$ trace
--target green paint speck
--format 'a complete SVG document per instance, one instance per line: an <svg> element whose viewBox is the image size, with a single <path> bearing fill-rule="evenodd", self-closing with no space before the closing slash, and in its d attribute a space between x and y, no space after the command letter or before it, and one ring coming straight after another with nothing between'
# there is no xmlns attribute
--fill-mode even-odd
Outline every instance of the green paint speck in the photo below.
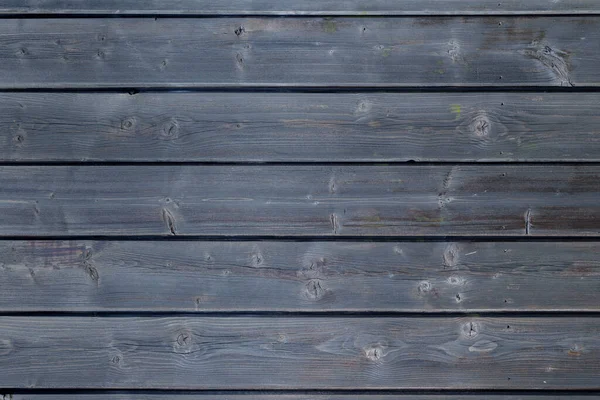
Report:
<svg viewBox="0 0 600 400"><path fill-rule="evenodd" d="M455 119L456 120L460 119L461 115L461 108L460 104L451 104L450 107L450 111L456 116Z"/></svg>
<svg viewBox="0 0 600 400"><path fill-rule="evenodd" d="M385 57L389 57L391 55L391 51L393 51L389 48L384 48L382 51L382 56Z"/></svg>
<svg viewBox="0 0 600 400"><path fill-rule="evenodd" d="M441 75L445 74L445 69L440 69L442 68L434 70L434 73Z"/></svg>

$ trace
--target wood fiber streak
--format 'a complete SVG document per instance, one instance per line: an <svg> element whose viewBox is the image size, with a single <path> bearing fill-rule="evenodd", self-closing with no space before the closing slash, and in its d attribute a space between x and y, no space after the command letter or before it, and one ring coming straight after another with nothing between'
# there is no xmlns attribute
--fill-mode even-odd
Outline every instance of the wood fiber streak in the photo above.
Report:
<svg viewBox="0 0 600 400"><path fill-rule="evenodd" d="M400 94L298 93L140 93L135 95L108 93L0 93L0 161L25 162L145 161L258 162L300 162L477 161L600 161L600 95L596 93L407 93Z"/></svg>
<svg viewBox="0 0 600 400"><path fill-rule="evenodd" d="M534 18L500 16L492 17L319 18L110 18L0 19L0 89L29 88L172 87L328 87L444 87L448 86L501 87L598 86L600 82L600 17L538 17Z"/></svg>
<svg viewBox="0 0 600 400"><path fill-rule="evenodd" d="M517 0L480 0L475 3L463 0L405 0L401 1L379 0L362 1L356 0L337 1L333 0L306 1L284 0L222 0L217 2L210 0L148 0L144 1L134 0L105 0L101 1L83 0L5 0L0 5L0 13L12 15L36 13L51 14L104 14L127 15L145 14L176 15L224 15L233 14L237 15L250 14L273 15L378 15L382 16L401 15L478 15L501 14L583 14L600 13L600 7L594 0L530 0L525 2Z"/></svg>
<svg viewBox="0 0 600 400"><path fill-rule="evenodd" d="M0 166L0 237L21 236L91 235L238 236L444 236L598 236L600 212L598 201L600 166L547 165L515 166L504 165L386 166L313 166L309 165L233 166L144 166Z"/></svg>
<svg viewBox="0 0 600 400"><path fill-rule="evenodd" d="M600 311L600 244L591 242L510 243L504 242L472 243L466 242L440 243L264 242L213 242L165 241L159 242L111 241L0 241L0 288L0 312L76 311L81 312L119 311L144 312L361 311L401 312L562 311Z"/></svg>
<svg viewBox="0 0 600 400"><path fill-rule="evenodd" d="M355 388L512 389L526 387L532 389L599 389L598 370L600 366L600 318L594 318L334 318L199 317L195 318L153 317L104 318L92 317L1 317L0 322L0 379L2 387L23 388L66 388L261 389L351 389Z"/></svg>

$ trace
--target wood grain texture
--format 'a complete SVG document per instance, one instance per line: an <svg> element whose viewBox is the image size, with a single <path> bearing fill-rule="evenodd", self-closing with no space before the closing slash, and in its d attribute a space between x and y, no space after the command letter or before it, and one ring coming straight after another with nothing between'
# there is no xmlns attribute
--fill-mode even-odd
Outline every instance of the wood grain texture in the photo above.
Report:
<svg viewBox="0 0 600 400"><path fill-rule="evenodd" d="M600 79L600 17L532 17L497 17L345 18L196 18L0 19L0 88L179 87L362 87L532 86L599 86Z"/></svg>
<svg viewBox="0 0 600 400"><path fill-rule="evenodd" d="M430 312L451 311L475 312L494 311L600 311L600 244L592 242L536 243L485 242L422 243L283 242L97 241L1 241L0 246L0 312L59 311L95 312L106 311L149 312L248 312L259 311Z"/></svg>
<svg viewBox="0 0 600 400"><path fill-rule="evenodd" d="M355 388L392 389L396 388L469 389L599 389L598 370L600 366L600 318L571 318L341 318L187 317L144 318L138 317L101 318L95 317L1 317L0 322L0 386L17 388L100 388L225 389L351 389Z"/></svg>
<svg viewBox="0 0 600 400"><path fill-rule="evenodd" d="M281 0L222 0L217 2L209 0L171 0L167 1L153 0L106 0L100 1L84 0L3 0L0 5L0 14L27 14L31 13L54 14L106 14L129 15L143 14L176 15L241 15L245 14L276 15L377 15L385 16L400 15L477 15L500 14L583 14L600 13L600 7L594 0L530 0L525 2L516 0L480 0L475 3L463 0L405 0L401 1L375 0L366 1L350 0L339 1L333 0L305 1Z"/></svg>
<svg viewBox="0 0 600 400"><path fill-rule="evenodd" d="M438 395L424 394L352 394L285 394L279 393L275 394L263 393L228 394L209 392L167 392L151 393L127 392L123 391L118 393L107 392L95 393L73 393L47 394L43 393L27 394L5 394L5 398L0 397L3 400L61 400L70 399L93 400L163 400L167 399L186 400L204 400L208 399L223 400L413 400L459 400L468 399L479 400L483 399L490 400L565 400L565 394L548 395L514 394L466 393L459 395L442 394ZM594 395L578 395L572 393L568 395L568 399L579 400L598 400L600 396Z"/></svg>
<svg viewBox="0 0 600 400"><path fill-rule="evenodd" d="M356 93L148 93L134 95L110 93L0 93L0 161L70 162L93 161L155 161L252 162L275 161L283 162L312 161L324 162L453 161L600 161L600 95L596 93L382 93L378 94Z"/></svg>
<svg viewBox="0 0 600 400"><path fill-rule="evenodd" d="M233 236L394 236L486 235L525 236L598 236L600 212L598 200L600 167L596 165L581 166L513 165L467 165L337 166L333 165L169 166L0 166L0 236L106 235Z"/></svg>

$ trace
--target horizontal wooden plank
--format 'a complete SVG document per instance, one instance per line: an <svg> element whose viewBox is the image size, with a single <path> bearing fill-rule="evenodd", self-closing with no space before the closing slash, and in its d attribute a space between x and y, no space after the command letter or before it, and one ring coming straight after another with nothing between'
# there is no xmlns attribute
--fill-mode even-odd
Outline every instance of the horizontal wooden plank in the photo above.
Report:
<svg viewBox="0 0 600 400"><path fill-rule="evenodd" d="M1 241L0 246L0 312L64 311L93 312L105 311L156 312L348 311L415 312L463 311L468 312L501 311L600 311L600 244L591 242L507 243L500 242L420 243L286 242L94 241Z"/></svg>
<svg viewBox="0 0 600 400"><path fill-rule="evenodd" d="M600 13L600 6L594 0L564 0L560 1L530 0L526 2L515 0L480 0L475 3L463 0L405 0L401 1L373 0L366 2L355 0L338 1L334 0L302 1L284 0L247 0L227 1L223 0L216 2L208 0L171 0L167 1L153 0L105 0L101 2L89 0L3 0L0 6L0 14L26 14L31 13L54 14L107 14L130 15L142 14L177 15L241 15L245 14L276 15L430 15L476 15L499 14L579 14Z"/></svg>
<svg viewBox="0 0 600 400"><path fill-rule="evenodd" d="M600 95L596 93L383 93L376 94L358 93L154 93L148 92L135 95L111 93L0 93L0 161L78 161L191 161L214 162L378 161L600 161L600 142L596 139L600 128Z"/></svg>
<svg viewBox="0 0 600 400"><path fill-rule="evenodd" d="M405 389L420 388L443 389L599 389L598 370L600 366L600 318L575 318L313 318L216 317L176 318L121 317L117 318L79 317L1 317L0 322L0 386L15 388L100 388L225 389Z"/></svg>
<svg viewBox="0 0 600 400"><path fill-rule="evenodd" d="M562 165L409 165L398 166L274 165L227 166L219 165L175 166L0 166L0 236L113 235L293 236L424 236L457 235L561 236L600 235L600 206L598 202L600 165Z"/></svg>
<svg viewBox="0 0 600 400"><path fill-rule="evenodd" d="M528 393L524 394L501 394L469 392L458 395L441 394L437 395L425 394L328 394L285 394L280 393L274 394L265 393L225 394L221 392L183 392L179 391L154 393L150 392L128 392L122 391L118 393L109 392L91 393L63 393L5 394L5 400L59 400L70 399L93 400L162 400L166 399L189 400L203 400L207 399L226 400L410 400L461 400L465 399L506 400L561 400L566 398L566 394L552 394L532 395ZM568 394L568 398L575 400L598 400L600 396L587 394L583 395L578 395L574 392Z"/></svg>
<svg viewBox="0 0 600 400"><path fill-rule="evenodd" d="M600 79L600 17L531 17L491 17L323 18L192 18L0 19L0 88L177 87L293 87L302 86L325 87L360 87L533 86L599 86Z"/></svg>

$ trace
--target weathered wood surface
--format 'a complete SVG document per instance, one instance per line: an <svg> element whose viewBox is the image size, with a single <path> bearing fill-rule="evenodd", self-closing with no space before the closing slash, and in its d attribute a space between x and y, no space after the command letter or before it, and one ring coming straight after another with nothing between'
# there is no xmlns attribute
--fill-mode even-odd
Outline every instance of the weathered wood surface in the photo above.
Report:
<svg viewBox="0 0 600 400"><path fill-rule="evenodd" d="M600 367L600 318L549 318L341 318L187 317L127 317L109 318L87 317L1 317L0 325L0 386L16 388L121 388L204 389L353 389L357 388L390 389L414 388L451 389L599 389L598 371Z"/></svg>
<svg viewBox="0 0 600 400"><path fill-rule="evenodd" d="M322 166L307 165L195 166L6 166L0 167L0 236L110 235L291 236L406 236L474 235L545 236L598 236L600 212L599 193L600 166L546 165L486 165L483 169L480 165Z"/></svg>
<svg viewBox="0 0 600 400"><path fill-rule="evenodd" d="M264 86L287 87L357 87L536 86L599 86L600 79L600 17L542 17L532 18L500 16L493 17L321 18L210 18L4 19L0 21L0 88L171 87L249 87Z"/></svg>
<svg viewBox="0 0 600 400"><path fill-rule="evenodd" d="M0 4L0 14L25 14L29 13L54 14L106 14L129 15L143 14L176 15L241 15L245 14L260 15L374 15L388 16L397 15L479 15L504 14L600 14L600 7L595 0L530 0L526 1L512 0L480 0L476 2L461 0L404 0L400 1L378 0L363 1L355 0L312 0L305 1L283 0L239 0L235 1L193 0L105 0L101 1L84 0L3 0Z"/></svg>
<svg viewBox="0 0 600 400"><path fill-rule="evenodd" d="M360 93L148 93L134 95L113 93L0 93L0 161L174 161L233 162L258 161L381 162L394 161L600 161L600 95L596 93Z"/></svg>
<svg viewBox="0 0 600 400"><path fill-rule="evenodd" d="M462 311L467 312L500 311L600 311L600 244L592 242L508 243L504 242L406 243L294 242L80 241L2 241L0 245L0 263L0 312L57 311L97 312L102 311L155 312L351 311L419 312Z"/></svg>
<svg viewBox="0 0 600 400"><path fill-rule="evenodd" d="M563 400L567 398L564 394L548 395L517 394L477 393L466 393L458 395L438 394L440 395L424 394L342 394L291 394L279 392L275 394L250 392L242 394L234 394L219 392L152 392L130 392L115 393L111 392L89 393L63 393L5 394L4 400L61 400L70 399L93 400L161 400L169 399L184 400L204 400L208 399L223 400L414 400L461 400L465 399L488 400ZM600 396L587 394L583 395L568 394L568 399L579 400L599 400Z"/></svg>

